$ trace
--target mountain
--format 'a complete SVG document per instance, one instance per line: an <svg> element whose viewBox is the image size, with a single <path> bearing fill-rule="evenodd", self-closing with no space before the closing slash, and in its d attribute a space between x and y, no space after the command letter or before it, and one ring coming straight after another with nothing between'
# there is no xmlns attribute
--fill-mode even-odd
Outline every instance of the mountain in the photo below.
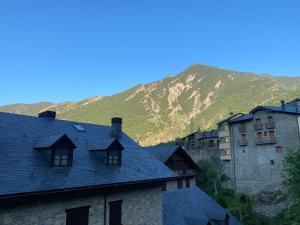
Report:
<svg viewBox="0 0 300 225"><path fill-rule="evenodd" d="M214 127L217 122L228 116L230 112L246 112L257 105L268 104L278 104L281 99L290 100L300 95L300 78L286 77L276 77L226 70L208 66L195 64L175 76L169 76L164 79L148 84L142 84L115 95L104 97L92 97L79 102L67 102L59 104L54 104L49 102L34 104L17 104L1 106L0 111L11 112L31 115L35 115L40 111L47 109L56 110L58 118L86 122L102 124L109 124L111 117L116 116L124 117L124 130L132 137L137 140L143 145L150 145L169 141L193 131L199 127L202 129L208 129Z"/></svg>

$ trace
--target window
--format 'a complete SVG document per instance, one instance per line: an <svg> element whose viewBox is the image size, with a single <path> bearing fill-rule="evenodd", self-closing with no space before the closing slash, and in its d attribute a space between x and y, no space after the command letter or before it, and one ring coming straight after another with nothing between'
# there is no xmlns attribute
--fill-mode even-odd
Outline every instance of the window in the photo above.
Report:
<svg viewBox="0 0 300 225"><path fill-rule="evenodd" d="M274 121L272 116L268 116L267 121L268 119L268 121L267 125L269 129L273 129L275 126L274 125Z"/></svg>
<svg viewBox="0 0 300 225"><path fill-rule="evenodd" d="M262 132L257 132L257 139L258 143L262 143Z"/></svg>
<svg viewBox="0 0 300 225"><path fill-rule="evenodd" d="M283 147L281 146L276 146L276 153L283 153L284 151Z"/></svg>
<svg viewBox="0 0 300 225"><path fill-rule="evenodd" d="M118 201L115 201L109 202L109 225L122 225L122 200Z"/></svg>
<svg viewBox="0 0 300 225"><path fill-rule="evenodd" d="M177 180L177 185L178 189L184 188L183 187L183 182L180 178L180 180Z"/></svg>
<svg viewBox="0 0 300 225"><path fill-rule="evenodd" d="M224 125L224 131L227 131L228 129L228 125L226 125L228 124Z"/></svg>
<svg viewBox="0 0 300 225"><path fill-rule="evenodd" d="M65 211L67 215L66 216L66 225L88 225L89 214L89 210L90 206L87 206L83 207L69 209L66 209Z"/></svg>
<svg viewBox="0 0 300 225"><path fill-rule="evenodd" d="M69 164L69 150L67 149L58 149L54 150L54 161L53 165L58 167L61 166L68 166Z"/></svg>
<svg viewBox="0 0 300 225"><path fill-rule="evenodd" d="M270 164L273 165L274 165L274 160L270 160Z"/></svg>
<svg viewBox="0 0 300 225"><path fill-rule="evenodd" d="M120 151L116 150L109 150L108 153L108 165L119 165L121 161L120 156Z"/></svg>
<svg viewBox="0 0 300 225"><path fill-rule="evenodd" d="M257 118L255 121L255 130L262 130L263 128L262 122L261 118Z"/></svg>
<svg viewBox="0 0 300 225"><path fill-rule="evenodd" d="M269 131L269 133L270 141L274 142L275 140L275 132L273 131Z"/></svg>
<svg viewBox="0 0 300 225"><path fill-rule="evenodd" d="M230 140L228 136L225 137L225 142L228 143L230 142Z"/></svg>
<svg viewBox="0 0 300 225"><path fill-rule="evenodd" d="M186 186L187 188L190 187L190 178L187 178L186 181Z"/></svg>

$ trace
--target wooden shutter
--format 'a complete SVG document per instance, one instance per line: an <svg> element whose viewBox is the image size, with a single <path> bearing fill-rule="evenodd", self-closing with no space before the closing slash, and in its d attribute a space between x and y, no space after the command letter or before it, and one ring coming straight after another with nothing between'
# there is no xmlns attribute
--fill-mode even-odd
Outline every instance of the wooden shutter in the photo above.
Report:
<svg viewBox="0 0 300 225"><path fill-rule="evenodd" d="M122 200L118 201L114 201L109 203L110 208L109 209L109 225L122 225Z"/></svg>
<svg viewBox="0 0 300 225"><path fill-rule="evenodd" d="M89 210L90 206L86 206L84 207L74 208L70 209L66 209L67 216L66 217L66 225L88 225L89 214Z"/></svg>

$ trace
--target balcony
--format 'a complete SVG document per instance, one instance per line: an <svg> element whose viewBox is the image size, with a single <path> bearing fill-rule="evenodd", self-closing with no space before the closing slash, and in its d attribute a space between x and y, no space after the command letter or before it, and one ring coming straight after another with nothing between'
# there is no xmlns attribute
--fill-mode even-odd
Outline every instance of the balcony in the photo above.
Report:
<svg viewBox="0 0 300 225"><path fill-rule="evenodd" d="M259 145L274 144L276 144L276 138L268 139L270 138L264 138L262 139L256 139L256 144Z"/></svg>
<svg viewBox="0 0 300 225"><path fill-rule="evenodd" d="M240 127L239 128L239 132L242 133L246 133L246 129L247 131L246 126L242 126Z"/></svg>
<svg viewBox="0 0 300 225"><path fill-rule="evenodd" d="M265 124L265 127L268 129L275 129L275 123L273 122L269 122Z"/></svg>
<svg viewBox="0 0 300 225"><path fill-rule="evenodd" d="M210 143L209 141L208 146L209 147L218 147L218 144L216 143Z"/></svg>
<svg viewBox="0 0 300 225"><path fill-rule="evenodd" d="M239 145L242 146L247 146L248 144L248 140L239 140Z"/></svg>
<svg viewBox="0 0 300 225"><path fill-rule="evenodd" d="M182 176L195 176L197 174L197 170L193 170L191 169L189 170L178 170L174 171L177 175Z"/></svg>
<svg viewBox="0 0 300 225"><path fill-rule="evenodd" d="M263 130L263 124L259 123L255 124L254 125L254 130L257 131Z"/></svg>

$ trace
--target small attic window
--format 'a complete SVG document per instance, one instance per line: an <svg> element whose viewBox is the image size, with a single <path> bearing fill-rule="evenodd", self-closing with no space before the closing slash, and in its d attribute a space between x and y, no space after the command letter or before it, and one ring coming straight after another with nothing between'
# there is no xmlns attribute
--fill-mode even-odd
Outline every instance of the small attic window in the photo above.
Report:
<svg viewBox="0 0 300 225"><path fill-rule="evenodd" d="M85 130L81 125L77 124L73 124L73 127L78 131L85 131Z"/></svg>
<svg viewBox="0 0 300 225"><path fill-rule="evenodd" d="M107 162L108 165L120 165L121 163L121 151L117 150L110 150L109 152L108 150L107 157L108 157Z"/></svg>
<svg viewBox="0 0 300 225"><path fill-rule="evenodd" d="M54 152L54 157L53 166L57 167L64 166L69 166L70 164L70 154L68 149L55 149Z"/></svg>

